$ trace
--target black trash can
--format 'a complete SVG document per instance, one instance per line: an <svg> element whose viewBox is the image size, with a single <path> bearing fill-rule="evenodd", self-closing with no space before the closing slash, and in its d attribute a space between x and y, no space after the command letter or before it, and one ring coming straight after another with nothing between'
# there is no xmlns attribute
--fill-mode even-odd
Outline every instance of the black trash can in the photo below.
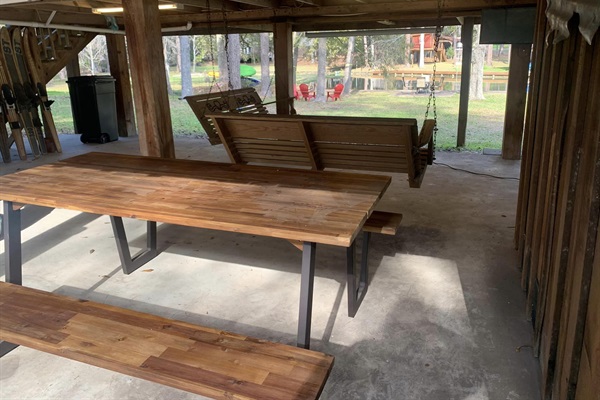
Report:
<svg viewBox="0 0 600 400"><path fill-rule="evenodd" d="M115 87L115 79L111 76L80 76L78 77L70 77L68 81L72 112L74 120L75 133L81 133L81 141L84 143L92 142L103 143L118 140L118 128L116 108Z"/></svg>

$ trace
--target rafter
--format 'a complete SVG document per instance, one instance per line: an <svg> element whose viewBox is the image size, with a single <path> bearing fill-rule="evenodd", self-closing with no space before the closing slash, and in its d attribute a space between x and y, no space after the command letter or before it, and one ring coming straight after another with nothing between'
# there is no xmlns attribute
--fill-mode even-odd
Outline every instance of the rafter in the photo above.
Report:
<svg viewBox="0 0 600 400"><path fill-rule="evenodd" d="M278 8L275 15L280 18L288 18L334 16L354 16L370 14L374 12L380 15L390 13L403 13L409 16L417 14L429 14L433 19L437 12L438 2L433 0L416 1L412 0L399 0L392 2L373 4L356 4L335 6ZM227 21L245 21L249 23L274 17L273 9L257 9L224 13L216 13L212 15L196 15L183 17L179 15L165 16L160 17L163 23L180 24L187 21L196 22L218 21L225 17ZM454 16L475 11L479 12L484 9L508 6L512 7L533 6L537 4L536 0L445 0L442 12L443 16L450 15Z"/></svg>

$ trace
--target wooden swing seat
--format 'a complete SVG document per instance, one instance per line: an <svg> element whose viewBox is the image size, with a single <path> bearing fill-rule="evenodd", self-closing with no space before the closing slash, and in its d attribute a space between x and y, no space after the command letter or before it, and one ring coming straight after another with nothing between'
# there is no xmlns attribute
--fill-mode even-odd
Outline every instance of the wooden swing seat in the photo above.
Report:
<svg viewBox="0 0 600 400"><path fill-rule="evenodd" d="M428 165L433 162L433 131L435 124L434 120L425 120L419 135L416 119L378 118L282 115L269 114L265 115L227 114L206 114L212 121L230 158L233 163L244 164L251 163L301 167L318 170L333 169L364 170L407 174L410 187L419 188Z"/></svg>
<svg viewBox="0 0 600 400"><path fill-rule="evenodd" d="M216 91L211 93L188 96L185 98L207 134L210 143L214 145L222 143L211 121L205 114L224 113L249 114L267 114L268 112L258 94L254 88L243 88L234 90L222 91Z"/></svg>

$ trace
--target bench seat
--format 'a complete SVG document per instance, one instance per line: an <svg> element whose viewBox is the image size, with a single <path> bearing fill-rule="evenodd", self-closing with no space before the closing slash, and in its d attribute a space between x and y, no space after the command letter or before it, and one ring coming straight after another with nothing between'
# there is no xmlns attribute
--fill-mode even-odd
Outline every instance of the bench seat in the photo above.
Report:
<svg viewBox="0 0 600 400"><path fill-rule="evenodd" d="M363 230L368 232L389 235L395 235L397 232L403 217L402 214L393 213L380 211L374 211L363 226Z"/></svg>
<svg viewBox="0 0 600 400"><path fill-rule="evenodd" d="M0 282L0 339L132 376L149 380L215 399L314 399L318 398L330 373L334 358L323 353L257 339L89 301L76 299L8 283Z"/></svg>

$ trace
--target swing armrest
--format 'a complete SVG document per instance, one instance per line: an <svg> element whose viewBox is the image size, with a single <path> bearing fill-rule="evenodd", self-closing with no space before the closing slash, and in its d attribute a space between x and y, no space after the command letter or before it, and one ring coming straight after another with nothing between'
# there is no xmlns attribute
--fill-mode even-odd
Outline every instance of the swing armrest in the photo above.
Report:
<svg viewBox="0 0 600 400"><path fill-rule="evenodd" d="M432 140L435 124L435 120L431 119L426 119L424 122L420 133L418 139L418 143L417 147L422 147L428 144Z"/></svg>

